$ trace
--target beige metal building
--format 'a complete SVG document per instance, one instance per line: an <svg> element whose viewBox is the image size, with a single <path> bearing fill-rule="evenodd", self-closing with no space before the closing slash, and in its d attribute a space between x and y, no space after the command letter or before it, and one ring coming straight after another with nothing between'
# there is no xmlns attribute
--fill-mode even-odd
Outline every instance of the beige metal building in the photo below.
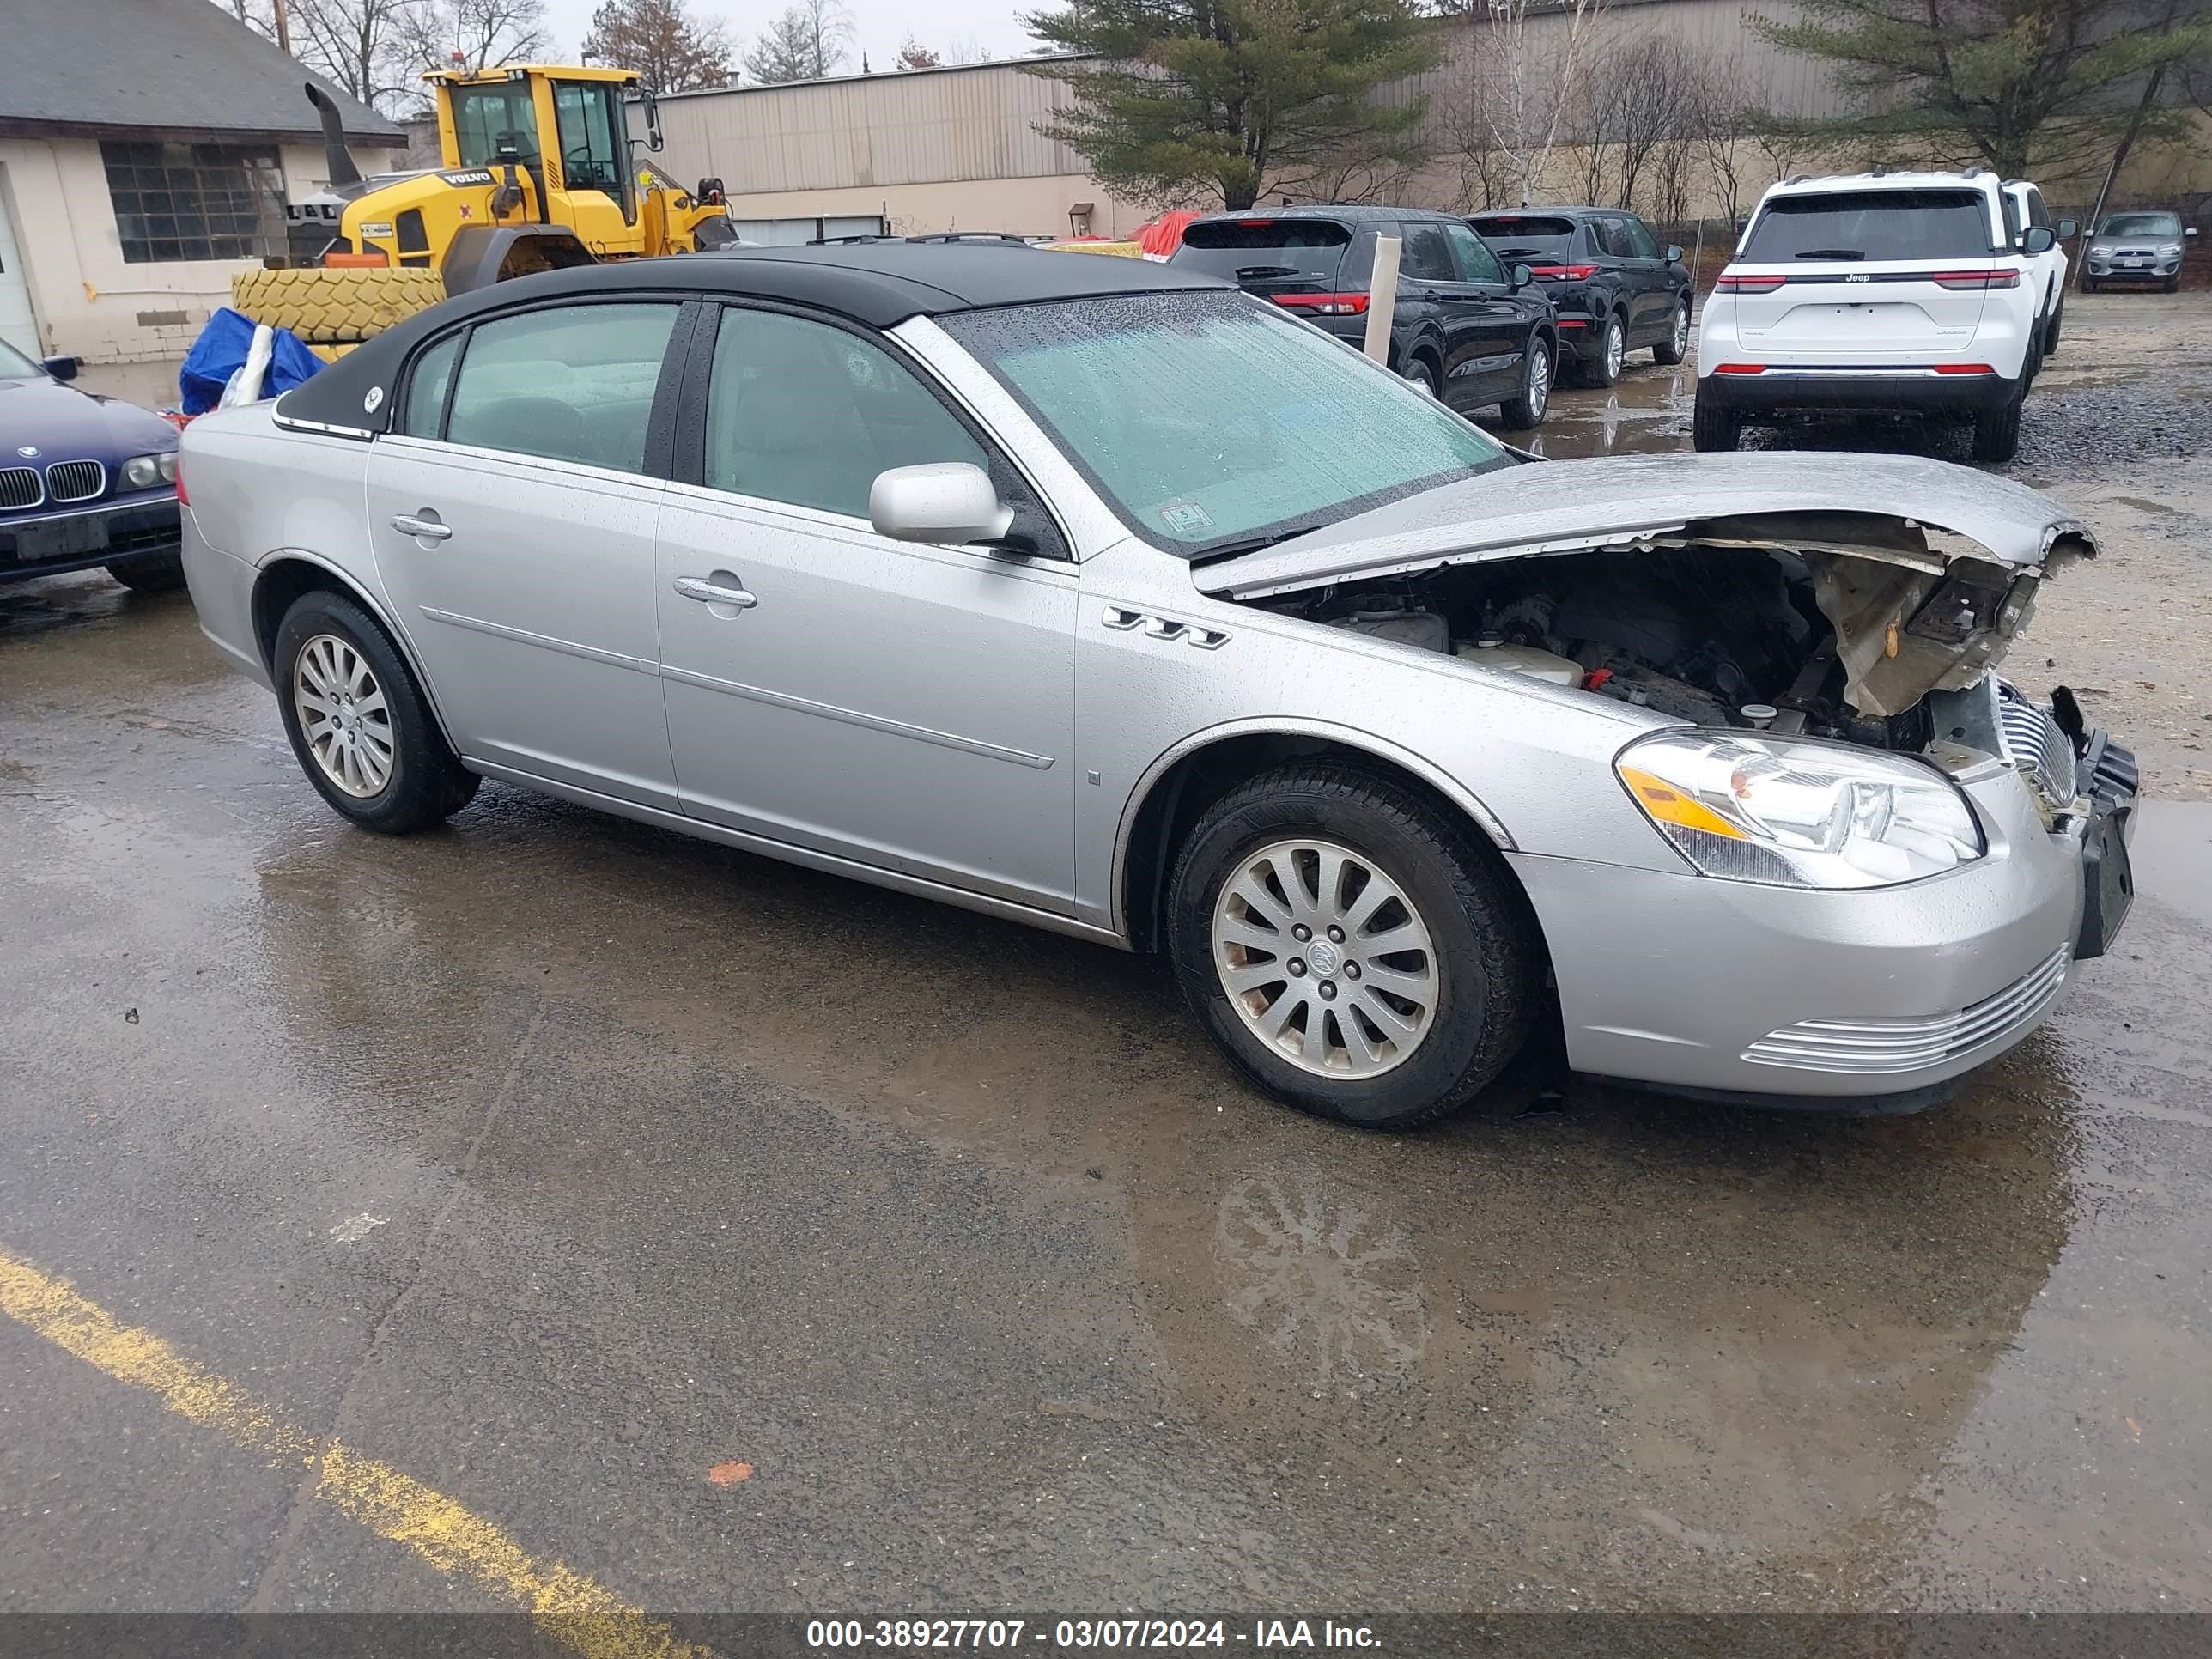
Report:
<svg viewBox="0 0 2212 1659"><path fill-rule="evenodd" d="M1119 200L1089 176L1082 156L1034 131L1070 99L1066 88L1034 75L1019 61L672 95L659 100L667 149L655 160L687 185L706 176L721 179L744 236L775 244L884 228L900 234L957 229L1009 231L1030 234L1125 236L1151 216L1150 209ZM1673 36L1749 100L1801 113L1835 108L1837 94L1820 64L1777 52L1748 29L1748 15L1784 10L1771 0L1607 0L1584 36L1584 56L1655 32ZM1464 17L1437 21L1446 54L1438 70L1380 90L1383 101L1428 97L1431 147L1444 158L1464 149L1497 72L1496 37L1486 43L1486 21ZM1473 206L1465 169L1446 158L1389 191L1408 204ZM1522 51L1540 80L1560 58L1573 13L1555 6L1528 18ZM1574 170L1562 159L1553 183L1565 189ZM1568 109L1560 137L1572 144L1577 122Z"/></svg>

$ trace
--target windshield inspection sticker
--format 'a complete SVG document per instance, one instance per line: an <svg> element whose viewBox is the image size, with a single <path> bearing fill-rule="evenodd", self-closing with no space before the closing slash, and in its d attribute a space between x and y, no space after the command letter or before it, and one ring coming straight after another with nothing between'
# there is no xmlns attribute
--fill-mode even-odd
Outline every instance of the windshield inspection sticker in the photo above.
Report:
<svg viewBox="0 0 2212 1659"><path fill-rule="evenodd" d="M1205 509L1195 504L1177 502L1166 505L1158 509L1159 516L1170 530L1178 534L1188 534L1210 527L1213 521Z"/></svg>

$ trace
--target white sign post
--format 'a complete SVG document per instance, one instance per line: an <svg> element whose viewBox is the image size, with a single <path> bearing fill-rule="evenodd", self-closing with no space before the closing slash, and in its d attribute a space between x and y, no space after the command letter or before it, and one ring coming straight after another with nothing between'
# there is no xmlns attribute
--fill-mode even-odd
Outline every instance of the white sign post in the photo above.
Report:
<svg viewBox="0 0 2212 1659"><path fill-rule="evenodd" d="M1387 367L1399 271L1401 241L1398 236L1378 236L1373 259L1373 270L1364 348L1367 355Z"/></svg>

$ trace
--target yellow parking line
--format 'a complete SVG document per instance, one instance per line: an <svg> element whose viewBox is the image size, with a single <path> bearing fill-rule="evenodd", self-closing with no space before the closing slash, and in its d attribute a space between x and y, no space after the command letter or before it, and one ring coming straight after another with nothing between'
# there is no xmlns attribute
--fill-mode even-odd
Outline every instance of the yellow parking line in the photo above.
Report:
<svg viewBox="0 0 2212 1659"><path fill-rule="evenodd" d="M712 1659L711 1650L681 1642L672 1630L563 1564L533 1557L501 1527L387 1464L360 1456L335 1438L324 1442L284 1419L280 1411L210 1370L154 1333L124 1323L58 1279L0 1251L0 1312L118 1382L148 1389L168 1410L264 1456L273 1465L315 1466L316 1495L379 1535L402 1545L439 1572L466 1578L487 1593L531 1613L540 1630L591 1659Z"/></svg>

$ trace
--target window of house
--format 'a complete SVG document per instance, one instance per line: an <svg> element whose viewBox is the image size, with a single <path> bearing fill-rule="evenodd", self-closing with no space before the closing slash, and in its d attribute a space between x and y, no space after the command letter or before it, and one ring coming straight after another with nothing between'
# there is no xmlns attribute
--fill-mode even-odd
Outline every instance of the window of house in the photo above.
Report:
<svg viewBox="0 0 2212 1659"><path fill-rule="evenodd" d="M284 195L277 151L272 147L190 143L102 141L101 151L124 259L130 264L198 260L240 260L281 254L285 251Z"/></svg>

